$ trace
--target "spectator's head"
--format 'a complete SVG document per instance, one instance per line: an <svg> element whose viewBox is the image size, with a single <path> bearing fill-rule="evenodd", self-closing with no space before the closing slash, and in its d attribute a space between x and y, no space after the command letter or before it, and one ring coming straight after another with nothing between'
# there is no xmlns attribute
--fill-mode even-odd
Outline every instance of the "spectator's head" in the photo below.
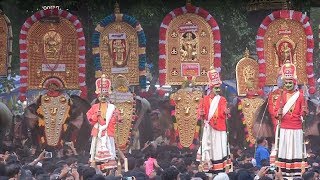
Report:
<svg viewBox="0 0 320 180"><path fill-rule="evenodd" d="M46 180L50 179L50 176L47 174L40 174L36 176L36 179L39 180Z"/></svg>
<svg viewBox="0 0 320 180"><path fill-rule="evenodd" d="M261 166L270 166L270 164L269 159L265 159L261 160Z"/></svg>
<svg viewBox="0 0 320 180"><path fill-rule="evenodd" d="M136 159L133 157L129 157L128 160L128 170L133 170L135 168L136 164Z"/></svg>
<svg viewBox="0 0 320 180"><path fill-rule="evenodd" d="M312 180L316 179L316 174L313 172L309 172L311 171L304 173L302 176L303 180Z"/></svg>
<svg viewBox="0 0 320 180"><path fill-rule="evenodd" d="M64 145L63 148L63 154L64 156L68 156L69 157L74 155L74 153L70 146L66 145Z"/></svg>
<svg viewBox="0 0 320 180"><path fill-rule="evenodd" d="M46 174L46 173L43 168L39 166L35 166L34 169L34 173L35 175Z"/></svg>
<svg viewBox="0 0 320 180"><path fill-rule="evenodd" d="M216 176L215 176L213 180L229 180L229 176L225 173L220 173Z"/></svg>
<svg viewBox="0 0 320 180"><path fill-rule="evenodd" d="M99 175L97 174L95 175L91 178L87 180L105 180L105 177L103 175Z"/></svg>
<svg viewBox="0 0 320 180"><path fill-rule="evenodd" d="M236 172L230 172L228 173L229 179L233 180L236 179Z"/></svg>
<svg viewBox="0 0 320 180"><path fill-rule="evenodd" d="M235 179L240 180L253 180L253 176L248 172L250 171L244 170L239 170L237 174L237 178Z"/></svg>
<svg viewBox="0 0 320 180"><path fill-rule="evenodd" d="M170 180L168 179L173 180L177 180L178 178L179 172L177 168L172 166L164 170L163 174L161 175L161 179L164 180Z"/></svg>
<svg viewBox="0 0 320 180"><path fill-rule="evenodd" d="M191 180L191 176L187 173L180 173L179 175L179 179L182 180Z"/></svg>
<svg viewBox="0 0 320 180"><path fill-rule="evenodd" d="M96 170L92 167L85 167L83 171L83 179L87 179L91 178L96 174Z"/></svg>
<svg viewBox="0 0 320 180"><path fill-rule="evenodd" d="M268 142L266 138L264 137L260 137L258 138L257 139L257 144L263 146L267 147L268 146Z"/></svg>
<svg viewBox="0 0 320 180"><path fill-rule="evenodd" d="M20 162L17 156L18 155L12 154L10 154L6 160L6 164L8 165L13 164L19 164Z"/></svg>
<svg viewBox="0 0 320 180"><path fill-rule="evenodd" d="M191 159L193 158L186 158L184 159L184 163L186 167L186 168L189 173L196 169L196 166L193 160Z"/></svg>
<svg viewBox="0 0 320 180"><path fill-rule="evenodd" d="M19 164L10 164L6 166L6 176L10 177L11 178L19 178L20 168L21 168Z"/></svg>
<svg viewBox="0 0 320 180"><path fill-rule="evenodd" d="M252 161L253 157L252 153L248 152L247 152L243 154L243 164L248 164L248 163L252 164Z"/></svg>
<svg viewBox="0 0 320 180"><path fill-rule="evenodd" d="M20 179L27 180L32 180L33 179L32 172L30 170L22 169L21 172Z"/></svg>
<svg viewBox="0 0 320 180"><path fill-rule="evenodd" d="M63 160L61 160L57 162L56 165L57 168L64 168L64 167L68 166L67 162Z"/></svg>
<svg viewBox="0 0 320 180"><path fill-rule="evenodd" d="M145 163L144 159L136 159L135 166L135 168L138 168L142 170L145 170Z"/></svg>
<svg viewBox="0 0 320 180"><path fill-rule="evenodd" d="M199 172L195 174L194 177L201 178L203 180L208 180L209 179L205 173L203 172Z"/></svg>

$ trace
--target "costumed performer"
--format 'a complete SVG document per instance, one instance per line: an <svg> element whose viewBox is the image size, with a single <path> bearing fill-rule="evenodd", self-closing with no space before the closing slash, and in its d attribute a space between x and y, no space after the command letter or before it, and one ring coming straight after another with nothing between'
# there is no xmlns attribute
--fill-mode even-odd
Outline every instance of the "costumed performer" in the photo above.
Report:
<svg viewBox="0 0 320 180"><path fill-rule="evenodd" d="M220 87L222 83L220 79L219 73L212 67L208 73L209 86L211 91L209 95L204 96L200 102L198 110L199 114L204 120L204 124L202 138L201 146L198 150L197 157L198 162L201 159L203 166L203 170L206 172L217 174L220 172L224 172L228 171L229 165L229 153L227 135L227 127L226 122L229 111L227 107L227 102L226 98L220 95L221 90Z"/></svg>
<svg viewBox="0 0 320 180"><path fill-rule="evenodd" d="M120 118L120 113L113 104L109 103L107 99L111 92L111 81L104 76L106 75L102 75L102 77L96 80L96 90L95 92L98 96L99 103L93 105L89 111L87 112L87 116L89 121L93 126L91 134L92 138L91 146L90 151L90 156L91 154L90 160L93 165L96 165L96 162L103 163L103 167L100 169L109 169L117 167L116 156L115 141L114 136L115 138L116 123Z"/></svg>

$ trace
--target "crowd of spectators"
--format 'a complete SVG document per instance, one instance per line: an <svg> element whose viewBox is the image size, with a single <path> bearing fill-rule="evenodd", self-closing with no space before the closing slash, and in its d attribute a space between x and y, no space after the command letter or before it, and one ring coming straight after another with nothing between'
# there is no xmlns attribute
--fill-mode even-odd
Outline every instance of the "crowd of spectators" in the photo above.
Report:
<svg viewBox="0 0 320 180"><path fill-rule="evenodd" d="M52 153L52 157L47 155L46 150L38 152L31 148L21 147L3 147L0 153L0 180L11 179L16 179L29 180L33 179L42 180L60 179L73 180L89 180L122 179L129 180L133 179L140 180L146 179L173 180L177 179L184 180L191 180L189 179L199 180L204 179L225 180L232 179L230 180L277 179L284 179L281 174L281 170L276 169L272 170L267 160L262 159L259 167L254 157L255 149L244 149L236 147L232 147L231 152L231 157L233 161L233 172L225 173L220 173L216 175L208 174L199 171L199 162L196 161L196 151L184 150L179 150L177 147L164 144L159 146L154 142L147 142L142 150L134 150L121 156L122 167L124 156L127 160L127 170L123 167L100 172L99 166L93 166L89 162L89 153L83 153L78 154L72 146L65 145L62 151ZM310 166L303 176L295 179L314 180L319 178L319 169L320 157L316 154L309 153L308 162Z"/></svg>

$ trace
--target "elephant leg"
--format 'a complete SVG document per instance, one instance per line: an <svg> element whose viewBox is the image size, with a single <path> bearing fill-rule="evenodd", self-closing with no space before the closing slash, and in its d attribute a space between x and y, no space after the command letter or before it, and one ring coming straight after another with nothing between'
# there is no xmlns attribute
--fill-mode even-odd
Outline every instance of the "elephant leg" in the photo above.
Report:
<svg viewBox="0 0 320 180"><path fill-rule="evenodd" d="M5 134L5 130L2 128L0 128L0 153L4 150L3 148L4 146L3 147L3 142Z"/></svg>

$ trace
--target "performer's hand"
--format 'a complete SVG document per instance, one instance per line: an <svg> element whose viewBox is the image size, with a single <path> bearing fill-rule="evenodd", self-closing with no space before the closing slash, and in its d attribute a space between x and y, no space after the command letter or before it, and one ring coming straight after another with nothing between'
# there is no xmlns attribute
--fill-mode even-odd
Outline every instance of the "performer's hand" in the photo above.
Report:
<svg viewBox="0 0 320 180"><path fill-rule="evenodd" d="M279 111L276 116L277 119L282 117L282 112Z"/></svg>
<svg viewBox="0 0 320 180"><path fill-rule="evenodd" d="M97 117L100 117L101 115L101 111L100 110L96 112Z"/></svg>

